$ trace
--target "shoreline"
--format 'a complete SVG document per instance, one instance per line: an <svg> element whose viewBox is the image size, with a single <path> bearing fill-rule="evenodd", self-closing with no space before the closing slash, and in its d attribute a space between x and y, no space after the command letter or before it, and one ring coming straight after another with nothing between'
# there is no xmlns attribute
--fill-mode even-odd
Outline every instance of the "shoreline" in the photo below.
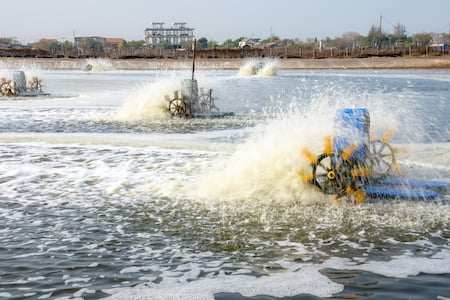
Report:
<svg viewBox="0 0 450 300"><path fill-rule="evenodd" d="M450 68L450 56L440 56L436 57L382 57L360 58L340 58L306 59L297 58L285 59L272 59L276 64L277 68L281 70L305 70L348 69L443 69ZM121 70L184 70L192 68L192 59L82 59L58 58L13 58L7 57L0 60L0 69L11 69L34 68L53 70L83 70L89 62L97 60L105 62L111 65L112 69ZM200 59L196 60L196 69L205 70L237 70L244 64L253 58L246 58L242 59ZM254 58L255 61L262 61L271 59Z"/></svg>

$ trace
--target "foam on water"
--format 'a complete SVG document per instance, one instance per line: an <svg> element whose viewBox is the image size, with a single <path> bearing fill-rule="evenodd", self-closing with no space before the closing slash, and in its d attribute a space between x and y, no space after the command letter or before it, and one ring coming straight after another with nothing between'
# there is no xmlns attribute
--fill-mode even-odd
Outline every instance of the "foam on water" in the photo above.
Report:
<svg viewBox="0 0 450 300"><path fill-rule="evenodd" d="M117 132L118 126L103 134L101 122L93 124L93 131L69 133L44 129L42 133L18 131L28 119L35 123L31 128L40 128L46 116L51 119L72 118L77 126L86 123L104 110L92 107L111 95L97 94L84 104L90 109L73 109L69 104L56 111L52 105L42 111L37 103L32 109L13 103L14 109L6 108L2 116L12 133L5 132L0 135L0 189L3 203L11 203L0 209L0 218L6 226L0 230L3 241L20 251L9 256L19 263L29 264L28 260L37 259L49 266L37 276L14 273L9 288L17 292L16 285L35 284L29 294L38 293L39 298L56 296L53 290L42 290L39 284L47 280L76 297L92 297L103 286L112 299L214 299L215 293L240 293L246 296L267 295L286 297L306 293L321 297L329 297L343 290L343 285L332 281L321 271L325 268L344 270L364 270L387 276L402 278L420 273L450 273L450 255L448 236L450 208L447 201L373 200L358 206L328 204L329 199L302 181L300 174L309 168L309 161L300 153L304 147L314 153L323 152L323 137L333 133L334 110L344 107L367 107L371 115L371 126L378 137L389 129L397 131L393 141L400 141L410 151L399 154L400 167L415 177L449 180L449 143L417 144L413 141L425 131L426 122L419 115L414 93L385 91L377 93L354 89L343 79L330 78L331 83L298 78L298 89L271 98L256 114L265 124L246 127L241 123L235 127L231 121L169 120L160 114L165 94L171 94L181 80L159 78L133 90L109 120L119 120L132 128L129 133ZM140 131L142 123L151 128L163 123L167 128L180 126L177 131L145 134ZM259 79L226 78L232 83L247 81L245 89ZM228 130L212 130L212 121ZM9 297L9 291L0 294Z"/></svg>
<svg viewBox="0 0 450 300"><path fill-rule="evenodd" d="M219 274L213 278L209 278L185 282L176 279L156 284L143 285L137 288L115 289L103 291L114 295L107 299L136 299L140 300L157 298L162 299L215 299L213 295L225 291L229 293L239 293L250 298L259 295L270 295L274 297L288 297L303 294L309 294L319 297L329 297L343 290L343 286L332 281L325 276L321 274L320 270L328 268L342 270L356 270L367 271L386 276L400 278L417 275L421 272L432 274L450 273L450 249L445 249L429 257L417 258L408 253L396 257L388 261L374 261L362 264L365 258L351 260L336 257L328 259L321 264L305 264L281 262L288 272L255 278L243 275L230 276L218 270ZM175 272L167 277L177 277ZM190 264L188 268L194 268Z"/></svg>
<svg viewBox="0 0 450 300"><path fill-rule="evenodd" d="M214 299L213 294L223 292L234 292L249 296L265 294L280 297L292 296L303 293L326 297L342 291L343 286L332 281L318 271L324 268L351 269L365 270L394 277L404 277L422 271L439 273L448 271L449 261L448 246L442 246L445 250L435 252L440 229L448 223L449 208L428 203L368 203L361 207L303 205L282 205L265 201L266 196L259 193L249 201L235 199L229 206L226 199L205 201L215 219L207 221L210 216L200 207L193 206L194 198L187 197L185 186L192 185L203 165L214 160L214 154L193 149L178 150L147 147L104 146L101 140L100 145L84 146L61 144L14 144L2 146L4 164L1 169L2 195L26 206L49 209L66 206L68 199L89 211L96 205L105 214L115 205L131 208L145 195L153 197L141 207L137 206L135 213L153 214L160 224L154 229L173 228L181 237L189 232L197 232L203 243L208 242L235 246L226 256L249 256L244 261L257 261L256 265L226 262L228 258L220 258L220 251L209 252L208 247L197 245L194 252L180 247L179 242L170 243L163 249L143 245L157 237L150 229L135 233L123 227L120 215L114 217L116 225L112 232L117 232L122 236L137 234L135 238L144 240L127 250L132 260L117 273L124 274L140 273L141 284L131 289L108 289L103 292L113 294L112 299L150 299L157 296L163 299ZM367 257L378 248L406 242L413 248L430 253L429 257L419 258L401 250L390 260L383 262ZM38 248L49 250L29 254L30 257L43 256L49 252L64 251L56 240L42 241ZM87 290L94 278L73 276L65 279L68 285L75 287L79 284L78 278L83 279ZM281 257L257 263L259 257L264 257L265 249L274 249ZM1 217L13 223L26 217L17 209L16 217L1 210ZM97 249L100 256L103 245L82 242L86 249ZM168 256L177 260L177 268L167 267L164 258ZM60 231L58 235L74 241L74 233ZM65 218L52 223L57 228L64 227ZM182 228L175 227L180 221L177 215L183 216ZM83 217L82 224L93 222L91 218ZM252 269L265 276L259 277L252 276ZM95 269L98 262L91 260L90 267ZM133 262L148 262L133 268ZM76 294L89 292L78 287ZM437 232L435 236L427 238L428 232ZM330 259L316 263L329 255ZM137 226L144 220L136 220ZM145 259L152 257L151 263ZM34 191L31 198L29 192Z"/></svg>

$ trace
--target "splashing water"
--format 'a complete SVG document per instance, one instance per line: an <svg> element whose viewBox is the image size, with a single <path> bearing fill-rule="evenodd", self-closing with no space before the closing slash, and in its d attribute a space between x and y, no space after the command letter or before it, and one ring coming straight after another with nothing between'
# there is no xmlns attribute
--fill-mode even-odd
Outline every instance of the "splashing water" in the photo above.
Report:
<svg viewBox="0 0 450 300"><path fill-rule="evenodd" d="M264 77L267 76L275 76L277 72L277 62L274 60L269 60L265 61L263 66L259 71L257 75L258 76Z"/></svg>
<svg viewBox="0 0 450 300"><path fill-rule="evenodd" d="M274 120L267 125L256 129L254 134L244 143L238 146L233 153L219 158L210 165L200 177L196 188L197 196L201 198L212 199L220 201L257 201L261 203L267 203L286 204L298 202L306 203L313 202L321 202L328 199L318 192L308 183L301 180L301 174L309 170L309 161L301 154L302 148L321 149L322 140L320 137L330 134L332 129L328 114L315 114L309 110L303 111L294 104L290 112L281 114L279 119Z"/></svg>
<svg viewBox="0 0 450 300"><path fill-rule="evenodd" d="M255 75L257 73L257 69L258 61L254 59L251 59L244 63L240 68L237 74L237 76L246 77Z"/></svg>
<svg viewBox="0 0 450 300"><path fill-rule="evenodd" d="M83 66L83 70L85 70L93 72L102 72L115 70L114 69L113 65L109 60L105 59L88 59L84 65Z"/></svg>
<svg viewBox="0 0 450 300"><path fill-rule="evenodd" d="M237 76L246 77L253 76L264 77L275 76L277 71L277 64L276 60L261 60L251 59L244 63L240 68L238 72Z"/></svg>
<svg viewBox="0 0 450 300"><path fill-rule="evenodd" d="M114 118L120 121L146 121L158 119L164 119L170 117L167 113L167 101L165 98L168 94L170 98L176 90L180 90L180 80L172 78L164 78L144 85L135 92L130 95L119 108Z"/></svg>
<svg viewBox="0 0 450 300"><path fill-rule="evenodd" d="M301 152L306 149L314 155L318 155L324 151L324 137L333 135L334 117L337 108L366 107L371 111L371 128L378 139L389 129L397 131L399 125L398 120L407 121L402 115L409 114L407 107L401 110L386 112L385 105L376 99L378 95L371 95L369 99L356 101L343 95L337 95L334 91L329 96L325 92L315 97L309 102L302 101L302 95L293 99L291 103L281 105L278 112L268 112L274 119L262 126L257 128L251 137L232 152L224 155L213 161L199 178L196 190L197 198L214 199L220 202L237 201L254 201L268 204L272 203L279 204L328 202L330 198L319 192L304 179L311 174L310 159ZM415 132L419 131L419 124L414 124Z"/></svg>

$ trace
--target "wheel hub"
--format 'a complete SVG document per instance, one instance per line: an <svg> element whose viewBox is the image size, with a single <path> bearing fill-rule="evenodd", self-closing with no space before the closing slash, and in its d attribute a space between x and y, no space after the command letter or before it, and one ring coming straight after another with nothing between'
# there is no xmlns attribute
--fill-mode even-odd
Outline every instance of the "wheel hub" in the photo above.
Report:
<svg viewBox="0 0 450 300"><path fill-rule="evenodd" d="M334 180L336 177L336 173L333 171L329 171L327 174L327 178L331 180Z"/></svg>

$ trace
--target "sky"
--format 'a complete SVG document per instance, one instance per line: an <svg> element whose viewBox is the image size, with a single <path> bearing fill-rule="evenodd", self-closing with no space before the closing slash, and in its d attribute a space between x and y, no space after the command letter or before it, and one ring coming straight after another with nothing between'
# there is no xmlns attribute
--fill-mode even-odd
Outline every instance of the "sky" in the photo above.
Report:
<svg viewBox="0 0 450 300"><path fill-rule="evenodd" d="M382 31L393 34L395 24L404 24L408 35L425 32L441 33L450 31L450 0L270 0L135 0L78 0L74 1L60 0L2 0L0 24L0 37L12 37L23 43L35 42L42 38L54 38L62 41L66 40L73 41L73 36L88 36L119 37L128 41L144 39L144 30L151 27L152 22L164 22L166 28L175 22L187 22L186 26L194 29L194 35L198 39L203 37L221 43L227 39L237 39L241 37L266 38L275 35L281 38L296 38L305 42L308 38L326 39L338 37L347 32L356 32L366 36L373 25L378 27L382 16Z"/></svg>

